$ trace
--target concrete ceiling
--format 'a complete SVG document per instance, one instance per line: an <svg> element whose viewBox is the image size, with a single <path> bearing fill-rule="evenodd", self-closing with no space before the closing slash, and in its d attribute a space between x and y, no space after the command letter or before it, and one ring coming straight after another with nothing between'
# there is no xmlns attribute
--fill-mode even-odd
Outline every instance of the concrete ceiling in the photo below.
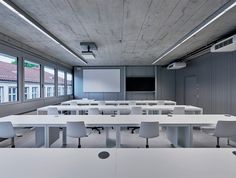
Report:
<svg viewBox="0 0 236 178"><path fill-rule="evenodd" d="M96 56L96 60L87 60L89 66L102 65L149 65L169 48L191 31L230 0L40 0L11 0L18 6L78 54L81 54L80 42L91 41L96 43L99 51L95 51ZM34 48L48 55L55 57L72 66L83 65L79 60L74 57L68 52L35 29L5 7L0 4L0 32ZM164 65L189 53L213 41L217 38L222 35L236 29L236 7L212 24L165 57L157 64Z"/></svg>

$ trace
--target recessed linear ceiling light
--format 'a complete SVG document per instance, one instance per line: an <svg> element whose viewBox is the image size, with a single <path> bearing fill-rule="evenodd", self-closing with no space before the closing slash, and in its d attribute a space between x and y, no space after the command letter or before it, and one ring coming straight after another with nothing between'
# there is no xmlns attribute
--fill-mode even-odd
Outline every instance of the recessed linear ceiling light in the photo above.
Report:
<svg viewBox="0 0 236 178"><path fill-rule="evenodd" d="M80 43L82 50L83 48L82 55L84 59L95 59L95 55L92 50L97 50L97 47L95 43L93 42L82 42Z"/></svg>
<svg viewBox="0 0 236 178"><path fill-rule="evenodd" d="M68 47L56 37L48 31L41 25L17 6L15 4L8 0L0 0L0 3L6 7L14 13L20 17L29 24L46 36L56 43L58 44L68 52L75 57L81 61L82 63L87 64L87 62L81 58L81 57Z"/></svg>
<svg viewBox="0 0 236 178"><path fill-rule="evenodd" d="M231 9L236 6L236 2L234 2L234 3L230 5L221 12L201 26L197 27L197 29L191 32L190 33L190 34L186 36L186 37L182 39L178 42L177 43L177 44L170 49L168 50L152 63L153 64L157 63L159 61L173 51L177 48L182 44L191 38L199 32L205 28L220 17L224 14Z"/></svg>

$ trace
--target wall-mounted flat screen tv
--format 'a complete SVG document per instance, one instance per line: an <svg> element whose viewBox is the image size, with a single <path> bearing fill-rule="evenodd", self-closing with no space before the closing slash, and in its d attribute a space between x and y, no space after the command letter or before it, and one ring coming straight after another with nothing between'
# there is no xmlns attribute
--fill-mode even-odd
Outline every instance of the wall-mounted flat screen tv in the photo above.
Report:
<svg viewBox="0 0 236 178"><path fill-rule="evenodd" d="M155 91L155 78L153 77L127 77L126 80L126 91Z"/></svg>

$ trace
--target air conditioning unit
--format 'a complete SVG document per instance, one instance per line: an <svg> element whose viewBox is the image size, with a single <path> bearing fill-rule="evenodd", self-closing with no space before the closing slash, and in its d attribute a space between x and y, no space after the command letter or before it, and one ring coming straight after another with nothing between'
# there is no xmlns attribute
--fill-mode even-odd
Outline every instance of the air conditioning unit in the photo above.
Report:
<svg viewBox="0 0 236 178"><path fill-rule="evenodd" d="M236 35L234 35L230 37L219 42L215 44L211 47L211 52L231 52L236 50Z"/></svg>
<svg viewBox="0 0 236 178"><path fill-rule="evenodd" d="M175 62L170 64L167 66L168 71L169 70L172 70L181 69L186 67L186 63L184 62Z"/></svg>

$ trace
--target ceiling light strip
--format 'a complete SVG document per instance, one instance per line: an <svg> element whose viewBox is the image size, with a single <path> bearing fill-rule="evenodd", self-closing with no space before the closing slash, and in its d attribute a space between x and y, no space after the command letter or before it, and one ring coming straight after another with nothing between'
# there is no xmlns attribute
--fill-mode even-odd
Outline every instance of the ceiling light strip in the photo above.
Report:
<svg viewBox="0 0 236 178"><path fill-rule="evenodd" d="M182 44L191 38L199 32L205 28L220 17L224 14L231 9L236 6L236 2L235 2L232 4L217 15L203 25L193 32L190 33L192 34L186 35L188 36L178 42L177 44L167 51L152 63L153 64L157 63L159 61L173 51L177 48Z"/></svg>
<svg viewBox="0 0 236 178"><path fill-rule="evenodd" d="M29 24L46 36L56 43L58 44L68 52L81 61L82 63L86 64L88 63L84 60L78 55L68 47L64 44L52 34L48 31L42 26L39 24L27 14L19 8L16 5L9 1L4 0L0 0L0 3L6 7L14 13L20 17Z"/></svg>

